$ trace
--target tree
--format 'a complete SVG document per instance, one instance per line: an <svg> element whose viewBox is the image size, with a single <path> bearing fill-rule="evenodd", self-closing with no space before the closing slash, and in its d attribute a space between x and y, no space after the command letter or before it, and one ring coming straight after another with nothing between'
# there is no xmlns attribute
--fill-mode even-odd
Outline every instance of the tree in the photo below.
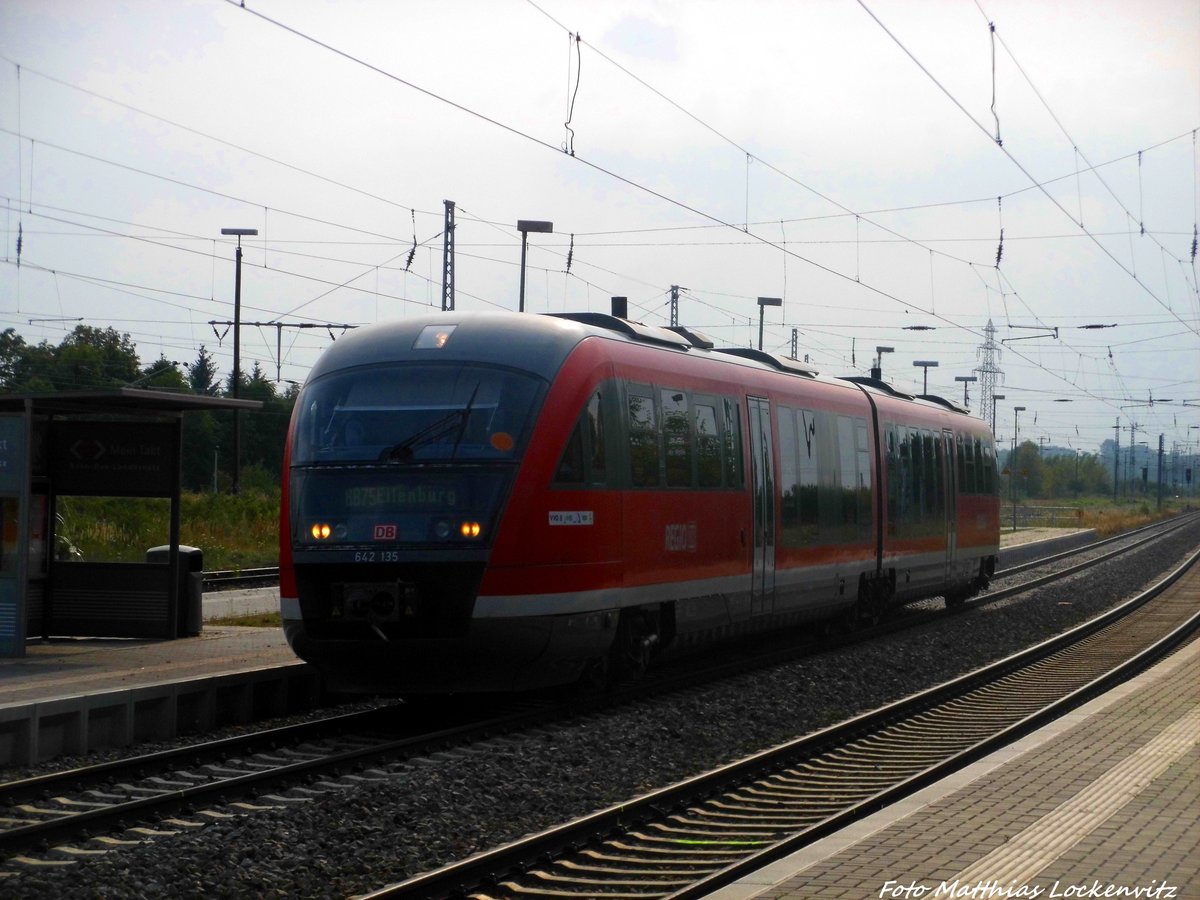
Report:
<svg viewBox="0 0 1200 900"><path fill-rule="evenodd" d="M22 336L17 334L11 326L0 333L0 387L9 388L13 385L15 380L19 377L28 348Z"/></svg>
<svg viewBox="0 0 1200 900"><path fill-rule="evenodd" d="M1044 468L1038 445L1030 441L1025 441L1018 446L1009 466L1011 477L1016 478L1017 493L1023 493L1031 499L1043 496Z"/></svg>
<svg viewBox="0 0 1200 900"><path fill-rule="evenodd" d="M218 376L213 357L202 343L195 363L185 364L188 380L192 390L197 394L216 396L220 391Z"/></svg>
<svg viewBox="0 0 1200 900"><path fill-rule="evenodd" d="M153 363L145 368L137 383L138 387L186 393L191 393L190 387L179 368L179 364L175 361L166 359L161 353L159 358Z"/></svg>
<svg viewBox="0 0 1200 900"><path fill-rule="evenodd" d="M128 334L121 334L111 327L101 329L85 325L77 325L58 347L50 380L59 390L83 390L126 385L141 378L136 348Z"/></svg>

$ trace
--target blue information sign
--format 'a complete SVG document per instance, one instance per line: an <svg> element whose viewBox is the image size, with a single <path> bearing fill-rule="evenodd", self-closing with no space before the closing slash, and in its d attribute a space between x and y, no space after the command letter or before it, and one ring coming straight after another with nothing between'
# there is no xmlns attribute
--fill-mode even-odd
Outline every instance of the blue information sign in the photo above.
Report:
<svg viewBox="0 0 1200 900"><path fill-rule="evenodd" d="M20 656L24 654L25 624L25 581L27 566L24 556L27 540L28 473L26 463L27 421L24 415L0 415L0 657Z"/></svg>

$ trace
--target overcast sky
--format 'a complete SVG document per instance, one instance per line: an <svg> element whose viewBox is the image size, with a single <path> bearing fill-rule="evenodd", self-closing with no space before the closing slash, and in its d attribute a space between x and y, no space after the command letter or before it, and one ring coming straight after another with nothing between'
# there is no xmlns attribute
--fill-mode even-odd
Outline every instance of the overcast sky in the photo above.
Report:
<svg viewBox="0 0 1200 900"><path fill-rule="evenodd" d="M1192 245L1197 216L1197 129L1200 125L1200 1L1049 2L1037 0L793 0L789 2L462 2L246 0L246 10L222 0L6 0L0 4L0 181L6 249L0 271L0 327L56 344L79 322L129 332L146 365L159 356L190 363L205 344L224 374L232 367L232 334L218 324L233 317L234 246L221 227L258 228L243 244L242 321L285 324L242 327L243 365L298 382L341 328L441 309L443 200L456 202L456 303L459 310L517 309L521 219L552 220L555 233L530 235L526 303L529 311L608 310L611 295L629 296L633 318L666 324L671 284L682 286L679 317L726 345L757 341L758 296L782 296L783 309L768 309L765 348L789 354L792 340L826 374L864 373L882 344L884 377L906 391L922 387L915 359L934 359L929 391L963 399L955 376L973 374L989 318L1001 347L997 435L1011 439L1014 404L1022 404L1021 438L1092 450L1120 423L1151 444L1200 439L1200 310Z"/></svg>

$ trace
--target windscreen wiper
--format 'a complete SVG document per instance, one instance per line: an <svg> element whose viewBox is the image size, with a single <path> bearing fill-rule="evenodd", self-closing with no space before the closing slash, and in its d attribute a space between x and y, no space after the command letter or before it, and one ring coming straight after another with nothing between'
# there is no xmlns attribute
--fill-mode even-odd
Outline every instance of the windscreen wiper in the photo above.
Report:
<svg viewBox="0 0 1200 900"><path fill-rule="evenodd" d="M378 457L379 461L392 462L409 462L413 457L416 449L438 440L457 429L454 445L451 454L452 459L464 432L479 388L478 382L466 406L460 410L456 410L436 420L432 423L404 440L383 450Z"/></svg>

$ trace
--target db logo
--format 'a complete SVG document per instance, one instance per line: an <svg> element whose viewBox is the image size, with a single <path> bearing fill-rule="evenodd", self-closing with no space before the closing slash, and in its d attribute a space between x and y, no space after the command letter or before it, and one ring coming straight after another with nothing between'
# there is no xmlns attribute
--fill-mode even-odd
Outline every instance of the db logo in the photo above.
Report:
<svg viewBox="0 0 1200 900"><path fill-rule="evenodd" d="M374 540L394 540L397 536L397 526L394 524L378 524L374 526L373 537Z"/></svg>

